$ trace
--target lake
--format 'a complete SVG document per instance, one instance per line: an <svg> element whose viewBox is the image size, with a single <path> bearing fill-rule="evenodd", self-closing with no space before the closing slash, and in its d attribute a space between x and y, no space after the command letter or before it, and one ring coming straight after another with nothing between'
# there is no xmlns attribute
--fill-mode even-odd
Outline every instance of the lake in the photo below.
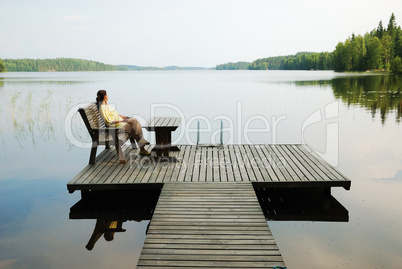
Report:
<svg viewBox="0 0 402 269"><path fill-rule="evenodd" d="M107 89L110 103L122 114L134 115L143 123L151 116L182 116L182 125L173 136L174 144L196 144L198 123L201 143L220 143L220 128L223 132L222 142L226 144L305 143L352 181L351 191L333 187L332 194L349 212L349 220L345 222L305 221L267 221L288 268L399 268L402 263L402 208L402 126L402 77L382 74L360 73L337 73L329 71L210 71L85 72L57 73L0 73L0 159L0 268L133 268L138 260L149 220L123 222L124 233L118 233L110 243L101 238L90 252L85 248L97 222L93 219L74 220L69 218L70 209L80 198L80 193L68 194L66 184L88 164L90 138L80 117L76 112L80 104L94 102L98 89ZM153 134L144 131L145 138L154 143Z"/></svg>

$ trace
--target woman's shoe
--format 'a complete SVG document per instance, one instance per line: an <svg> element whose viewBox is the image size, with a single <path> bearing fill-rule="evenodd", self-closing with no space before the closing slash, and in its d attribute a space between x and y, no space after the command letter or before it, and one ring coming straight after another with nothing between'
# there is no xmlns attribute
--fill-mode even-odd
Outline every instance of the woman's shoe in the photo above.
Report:
<svg viewBox="0 0 402 269"><path fill-rule="evenodd" d="M151 153L144 149L141 149L140 151L140 155L145 156L150 156L151 154Z"/></svg>
<svg viewBox="0 0 402 269"><path fill-rule="evenodd" d="M147 140L143 139L142 139L137 143L140 144L145 145L149 145L150 144Z"/></svg>

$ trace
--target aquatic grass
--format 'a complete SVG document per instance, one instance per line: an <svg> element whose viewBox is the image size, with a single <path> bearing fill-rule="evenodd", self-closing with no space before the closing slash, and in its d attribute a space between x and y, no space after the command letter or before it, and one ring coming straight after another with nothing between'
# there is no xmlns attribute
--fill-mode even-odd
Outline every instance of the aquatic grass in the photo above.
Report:
<svg viewBox="0 0 402 269"><path fill-rule="evenodd" d="M25 118L28 127L29 133L31 136L32 144L35 145L35 135L34 133L35 121L33 118L32 108L33 102L33 93L31 89L28 94L25 102L26 106L26 120Z"/></svg>
<svg viewBox="0 0 402 269"><path fill-rule="evenodd" d="M56 140L55 136L54 125L53 121L52 120L50 111L51 105L53 101L52 94L53 96L53 91L49 89L47 91L47 95L42 99L40 103L39 114L39 119L42 124L40 124L38 130L42 137L45 141L52 140Z"/></svg>
<svg viewBox="0 0 402 269"><path fill-rule="evenodd" d="M12 114L14 114L17 102L20 98L22 93L21 91L17 91L11 96L10 100L9 105L10 103L10 107Z"/></svg>

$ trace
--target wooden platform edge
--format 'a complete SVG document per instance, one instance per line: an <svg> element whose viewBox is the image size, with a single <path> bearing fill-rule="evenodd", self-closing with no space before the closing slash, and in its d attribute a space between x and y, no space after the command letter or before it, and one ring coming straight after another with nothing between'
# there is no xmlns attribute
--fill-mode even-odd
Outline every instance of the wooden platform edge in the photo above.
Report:
<svg viewBox="0 0 402 269"><path fill-rule="evenodd" d="M161 183L157 182L159 183L144 183L122 184L100 184L96 185L92 184L67 184L67 189L69 193L73 193L75 191L79 191L100 190L125 190L146 189L162 189L164 184L165 183Z"/></svg>
<svg viewBox="0 0 402 269"><path fill-rule="evenodd" d="M287 181L265 182L252 181L254 188L325 188L338 187L342 187L346 190L350 190L351 186L351 182L350 180L338 181L334 181L328 180L330 181Z"/></svg>

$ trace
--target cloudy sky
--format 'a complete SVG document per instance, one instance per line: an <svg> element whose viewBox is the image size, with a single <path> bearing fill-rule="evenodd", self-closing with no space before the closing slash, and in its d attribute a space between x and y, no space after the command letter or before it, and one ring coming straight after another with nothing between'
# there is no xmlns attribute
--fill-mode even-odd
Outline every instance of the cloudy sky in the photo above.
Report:
<svg viewBox="0 0 402 269"><path fill-rule="evenodd" d="M79 58L98 61L110 64L125 64L147 66L166 66L170 65L211 67L222 63L240 61L251 61L264 57L293 54L299 51L333 51L338 42L343 41L353 33L362 34L377 27L381 19L386 27L393 11L398 25L402 25L402 0L341 0L333 1L311 0L285 0L281 1L263 0L198 0L68 0L0 0L0 58L53 58L64 57Z"/></svg>

